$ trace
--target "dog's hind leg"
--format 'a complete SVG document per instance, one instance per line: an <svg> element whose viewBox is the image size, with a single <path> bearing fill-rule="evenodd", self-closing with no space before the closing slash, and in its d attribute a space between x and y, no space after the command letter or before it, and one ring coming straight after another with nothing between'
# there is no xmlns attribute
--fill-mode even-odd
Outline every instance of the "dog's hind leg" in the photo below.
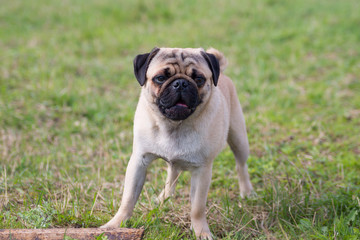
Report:
<svg viewBox="0 0 360 240"><path fill-rule="evenodd" d="M236 168L238 176L239 182L240 192L240 196L243 198L250 195L253 190L250 180L249 176L246 162L249 154L249 147L246 129L245 122L242 111L241 106L238 99L233 99L231 106L230 113L231 111L230 123L228 137L228 143L231 149L234 154L236 162ZM236 94L232 97L235 98Z"/></svg>
<svg viewBox="0 0 360 240"><path fill-rule="evenodd" d="M181 172L172 165L170 163L166 163L168 164L167 173L167 177L164 189L162 191L159 195L157 199L159 203L161 203L169 197L174 194L178 178L179 177Z"/></svg>

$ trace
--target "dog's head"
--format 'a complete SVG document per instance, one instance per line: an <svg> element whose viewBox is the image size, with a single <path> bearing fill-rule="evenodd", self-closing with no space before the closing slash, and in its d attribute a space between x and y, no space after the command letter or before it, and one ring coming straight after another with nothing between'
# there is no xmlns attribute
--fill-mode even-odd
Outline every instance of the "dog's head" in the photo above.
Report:
<svg viewBox="0 0 360 240"><path fill-rule="evenodd" d="M161 113L167 118L175 121L184 120L190 116L197 109L203 104L207 102L211 94L212 88L217 85L220 72L219 63L215 55L206 52L202 49L192 49L188 48L184 49L176 48L155 48L149 53L138 55L134 60L134 72L138 81L146 90L146 96L148 101L156 105Z"/></svg>

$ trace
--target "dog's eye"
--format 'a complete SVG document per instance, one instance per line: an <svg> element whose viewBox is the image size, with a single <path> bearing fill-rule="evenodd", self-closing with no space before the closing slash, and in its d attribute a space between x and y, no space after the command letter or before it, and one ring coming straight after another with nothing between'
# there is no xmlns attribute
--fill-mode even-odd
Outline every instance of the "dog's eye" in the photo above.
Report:
<svg viewBox="0 0 360 240"><path fill-rule="evenodd" d="M153 79L153 81L154 81L159 84L161 84L165 82L166 78L166 77L162 75L157 75L159 76L155 76Z"/></svg>
<svg viewBox="0 0 360 240"><path fill-rule="evenodd" d="M198 76L194 78L195 81L198 86L202 86L205 82L206 81L204 77Z"/></svg>

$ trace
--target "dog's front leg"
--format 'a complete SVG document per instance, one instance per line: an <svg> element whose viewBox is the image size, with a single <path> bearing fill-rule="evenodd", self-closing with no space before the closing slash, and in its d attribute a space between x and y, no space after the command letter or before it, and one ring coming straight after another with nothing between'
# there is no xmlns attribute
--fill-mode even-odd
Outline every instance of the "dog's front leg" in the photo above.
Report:
<svg viewBox="0 0 360 240"><path fill-rule="evenodd" d="M163 203L167 198L174 194L176 186L177 181L180 174L180 170L175 167L170 163L168 163L167 176L166 183L164 188L158 197L157 200L159 203Z"/></svg>
<svg viewBox="0 0 360 240"><path fill-rule="evenodd" d="M124 188L121 204L119 209L115 216L107 223L100 228L118 228L121 223L131 217L133 210L141 192L145 179L146 175L146 171L148 166L154 158L152 156L148 156L144 154L135 154L133 153L128 164L125 177Z"/></svg>
<svg viewBox="0 0 360 240"><path fill-rule="evenodd" d="M211 180L212 170L212 164L208 164L208 165L198 168L192 171L191 182L191 224L197 238L204 239L212 239L211 234L206 218L206 206L207 196Z"/></svg>

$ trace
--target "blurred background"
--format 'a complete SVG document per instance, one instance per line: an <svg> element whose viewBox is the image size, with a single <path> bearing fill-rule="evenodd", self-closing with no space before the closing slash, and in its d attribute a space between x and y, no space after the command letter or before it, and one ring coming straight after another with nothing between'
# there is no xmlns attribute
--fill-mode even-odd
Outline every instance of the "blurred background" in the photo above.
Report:
<svg viewBox="0 0 360 240"><path fill-rule="evenodd" d="M254 187L258 195L256 199L240 200L233 156L228 148L216 159L208 203L208 220L212 231L219 239L299 239L328 239L337 238L356 239L360 236L359 163L360 117L360 2L356 0L283 1L277 0L236 1L232 0L216 1L122 1L106 0L44 1L0 0L0 228L83 227L97 227L109 220L120 204L122 185L127 162L132 150L132 123L140 88L133 74L132 60L138 54L148 52L154 47L213 47L223 52L230 63L225 73L233 79L245 113L251 149L249 169ZM153 200L164 186L166 165L160 160L154 163L149 170L146 184L132 219L124 226L131 227L146 227L145 239L191 239L188 198L190 174L184 173L180 179L177 193L162 206L156 205Z"/></svg>

